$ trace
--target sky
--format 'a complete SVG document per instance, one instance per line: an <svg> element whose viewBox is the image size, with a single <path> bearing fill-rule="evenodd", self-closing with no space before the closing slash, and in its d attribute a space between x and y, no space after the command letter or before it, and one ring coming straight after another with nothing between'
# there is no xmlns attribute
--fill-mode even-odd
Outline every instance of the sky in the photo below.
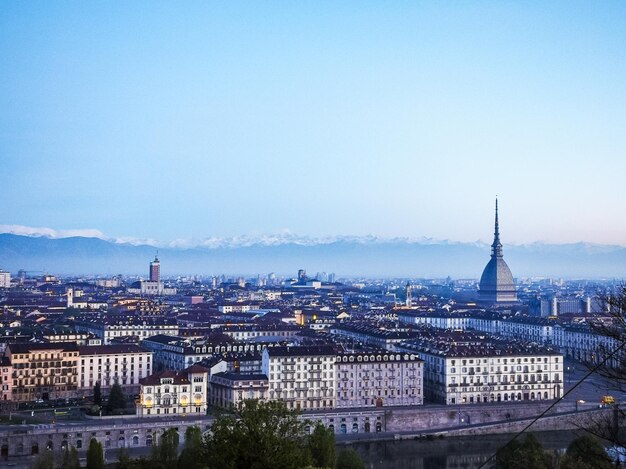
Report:
<svg viewBox="0 0 626 469"><path fill-rule="evenodd" d="M499 195L503 243L584 242L626 245L624 173L626 166L626 2L366 1L257 2L118 2L3 1L0 5L0 181L2 189L0 223L18 230L51 230L57 233L100 233L112 237L168 240L295 233L313 237L343 235L492 241L494 197Z"/></svg>

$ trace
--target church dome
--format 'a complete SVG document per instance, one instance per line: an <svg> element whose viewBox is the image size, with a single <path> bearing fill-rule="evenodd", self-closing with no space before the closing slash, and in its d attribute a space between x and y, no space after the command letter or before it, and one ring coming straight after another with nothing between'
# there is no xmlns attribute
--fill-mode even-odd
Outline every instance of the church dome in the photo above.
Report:
<svg viewBox="0 0 626 469"><path fill-rule="evenodd" d="M499 236L498 207L498 203L496 198L495 230L491 258L484 270L481 277L479 287L479 298L481 302L490 303L517 302L516 289L512 273L506 262L503 258L502 247Z"/></svg>
<svg viewBox="0 0 626 469"><path fill-rule="evenodd" d="M502 257L492 257L486 266L482 274L480 281L480 293L483 294L511 293L515 294L516 290L513 276L508 266Z"/></svg>

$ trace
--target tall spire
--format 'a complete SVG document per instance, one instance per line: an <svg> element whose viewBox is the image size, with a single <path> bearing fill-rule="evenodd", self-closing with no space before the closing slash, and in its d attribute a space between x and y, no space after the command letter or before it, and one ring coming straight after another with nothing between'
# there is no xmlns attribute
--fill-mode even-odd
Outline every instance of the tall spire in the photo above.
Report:
<svg viewBox="0 0 626 469"><path fill-rule="evenodd" d="M500 241L499 227L498 212L498 200L496 196L495 205L495 223L494 240L492 246L492 257L503 257L502 250L502 245Z"/></svg>

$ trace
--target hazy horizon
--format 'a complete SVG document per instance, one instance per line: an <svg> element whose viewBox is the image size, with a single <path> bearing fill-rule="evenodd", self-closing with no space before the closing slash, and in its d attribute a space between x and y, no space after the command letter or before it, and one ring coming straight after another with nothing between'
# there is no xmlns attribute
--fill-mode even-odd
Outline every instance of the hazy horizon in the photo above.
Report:
<svg viewBox="0 0 626 469"><path fill-rule="evenodd" d="M232 236L211 236L191 238L177 237L173 239L137 238L126 236L109 236L96 228L74 229L57 229L49 227L31 227L19 225L0 225L0 234L10 234L31 237L43 237L53 239L61 239L75 237L95 238L120 244L127 244L137 246L151 246L157 248L185 249L198 247L213 248L227 245L278 244L287 244L291 243L308 245L327 244L342 241L369 242L398 242L434 244L474 244L482 246L490 246L493 241L493 235L488 239L462 240L445 238L435 238L424 236L378 236L371 234L360 235L344 234L321 236L310 236L305 234L295 233L286 230L274 233L262 233L243 234ZM509 246L525 246L537 244L554 245L562 245L583 244L593 246L620 247L626 247L626 243L622 244L614 243L596 243L584 240L558 243L541 240L535 240L526 242L510 243L504 243L504 247Z"/></svg>
<svg viewBox="0 0 626 469"><path fill-rule="evenodd" d="M344 238L319 244L307 239L296 242L292 239L269 239L262 242L238 239L191 247L157 247L146 245L137 245L84 237L56 238L0 234L0 269L16 272L21 269L62 274L147 274L148 264L157 253L162 263L162 275L204 275L278 272L295 274L301 267L312 273L326 271L343 276L375 278L389 277L424 278L479 278L489 259L491 247L484 243L410 242L406 240L383 240L367 238ZM535 243L527 245L504 245L504 256L515 277L546 277L588 279L626 278L626 248L587 244L553 245Z"/></svg>

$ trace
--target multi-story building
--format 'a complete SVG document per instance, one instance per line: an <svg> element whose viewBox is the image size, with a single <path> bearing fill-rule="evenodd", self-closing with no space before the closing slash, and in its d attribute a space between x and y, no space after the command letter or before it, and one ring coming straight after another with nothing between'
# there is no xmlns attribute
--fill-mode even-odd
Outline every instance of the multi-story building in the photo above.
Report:
<svg viewBox="0 0 626 469"><path fill-rule="evenodd" d="M112 340L121 338L135 336L141 340L159 334L178 335L179 327L175 319L165 318L142 318L124 317L122 318L107 318L87 319L76 321L75 326L78 331L84 331L92 333L103 340L103 345L110 345Z"/></svg>
<svg viewBox="0 0 626 469"><path fill-rule="evenodd" d="M142 345L154 353L154 357L155 369L176 370L181 370L206 358L209 358L216 354L221 349L220 344L225 346L231 341L219 341L208 343L205 341L189 339L185 339L168 335L156 335L142 341Z"/></svg>
<svg viewBox="0 0 626 469"><path fill-rule="evenodd" d="M220 332L231 337L237 341L259 341L284 340L296 336L303 329L297 326L285 324L249 324L251 325L231 326L227 326L220 328Z"/></svg>
<svg viewBox="0 0 626 469"><path fill-rule="evenodd" d="M155 260L150 263L149 276L149 281L154 282L159 282L161 281L160 274L160 262L156 256L155 255Z"/></svg>
<svg viewBox="0 0 626 469"><path fill-rule="evenodd" d="M228 408L238 407L244 399L253 399L263 401L267 400L269 387L267 375L261 374L252 374L233 372L220 372L212 375L210 380L209 401L212 405L219 407Z"/></svg>
<svg viewBox="0 0 626 469"><path fill-rule="evenodd" d="M390 353L386 350L377 352L341 353L337 355L335 365L336 387L336 408L423 405L423 362L416 353Z"/></svg>
<svg viewBox="0 0 626 469"><path fill-rule="evenodd" d="M426 339L404 343L400 346L404 350L419 354L424 361L424 382L425 396L431 400L446 404L464 404L468 403L547 400L560 398L563 394L563 355L555 350L545 347L508 341L485 340L485 338L474 334L460 334L453 340L438 341Z"/></svg>
<svg viewBox="0 0 626 469"><path fill-rule="evenodd" d="M169 415L205 415L207 410L208 385L209 379L207 369L197 365L194 365L186 369L178 372L168 370L154 374L140 380L140 391L136 406L136 414L140 417L147 417Z"/></svg>
<svg viewBox="0 0 626 469"><path fill-rule="evenodd" d="M140 379L144 378L150 375L152 371L152 352L135 345L107 345L103 346L83 346L78 349L80 354L79 389L92 389L98 381L102 389L109 388L116 383L123 387L133 391L138 388Z"/></svg>
<svg viewBox="0 0 626 469"><path fill-rule="evenodd" d="M10 273L6 271L0 270L0 288L10 288L11 284L11 275Z"/></svg>
<svg viewBox="0 0 626 469"><path fill-rule="evenodd" d="M12 401L12 388L13 380L12 376L13 368L9 358L6 356L0 358L0 399L4 401Z"/></svg>
<svg viewBox="0 0 626 469"><path fill-rule="evenodd" d="M259 354L265 347L282 344L259 342L237 342L227 336L218 334L213 337L198 339L159 335L151 337L142 341L142 346L154 352L154 363L155 369L181 370L205 359L218 355L246 353L250 352Z"/></svg>
<svg viewBox="0 0 626 469"><path fill-rule="evenodd" d="M224 314L237 313L243 313L260 308L260 303L244 302L224 302L220 304L219 303L218 308L219 312Z"/></svg>
<svg viewBox="0 0 626 469"><path fill-rule="evenodd" d="M358 323L344 323L340 324L336 324L330 328L330 333L335 335L383 349L392 350L394 345L418 336L418 332L406 329L383 329L370 324Z"/></svg>
<svg viewBox="0 0 626 469"><path fill-rule="evenodd" d="M51 343L66 342L74 342L79 345L101 345L102 339L88 332L81 332L70 330L61 329L57 330L53 329L46 329L35 335L42 341Z"/></svg>
<svg viewBox="0 0 626 469"><path fill-rule="evenodd" d="M285 402L288 408L301 410L318 409L330 409L335 407L335 367L336 351L332 345L316 346L278 347L267 348L263 351L262 362L262 373L268 377L269 383L269 390L268 399L273 400L281 400Z"/></svg>
<svg viewBox="0 0 626 469"><path fill-rule="evenodd" d="M471 318L467 314L459 313L451 314L443 311L439 312L422 313L409 310L398 310L398 319L401 323L420 325L427 325L441 329L467 329L470 325Z"/></svg>
<svg viewBox="0 0 626 469"><path fill-rule="evenodd" d="M572 324L560 322L556 319L522 316L503 317L497 314L480 312L470 313L425 313L403 312L398 314L398 319L402 322L410 324L425 324L440 329L452 329L461 330L472 329L485 332L491 335L511 338L517 340L532 342L555 347L567 356L585 362L598 363L612 353L618 346L614 338L600 333L584 322ZM608 359L606 364L611 367L619 367L619 355Z"/></svg>
<svg viewBox="0 0 626 469"><path fill-rule="evenodd" d="M554 345L560 349L565 356L570 357L583 362L597 364L606 359L606 365L610 367L619 367L621 359L623 361L623 353L613 354L620 344L615 338L607 335L602 335L596 332L586 323L580 324L554 325Z"/></svg>
<svg viewBox="0 0 626 469"><path fill-rule="evenodd" d="M19 402L32 401L38 399L50 399L76 397L78 382L78 369L79 353L77 343L49 343L45 344L33 343L7 344L5 354L12 366L12 399Z"/></svg>

